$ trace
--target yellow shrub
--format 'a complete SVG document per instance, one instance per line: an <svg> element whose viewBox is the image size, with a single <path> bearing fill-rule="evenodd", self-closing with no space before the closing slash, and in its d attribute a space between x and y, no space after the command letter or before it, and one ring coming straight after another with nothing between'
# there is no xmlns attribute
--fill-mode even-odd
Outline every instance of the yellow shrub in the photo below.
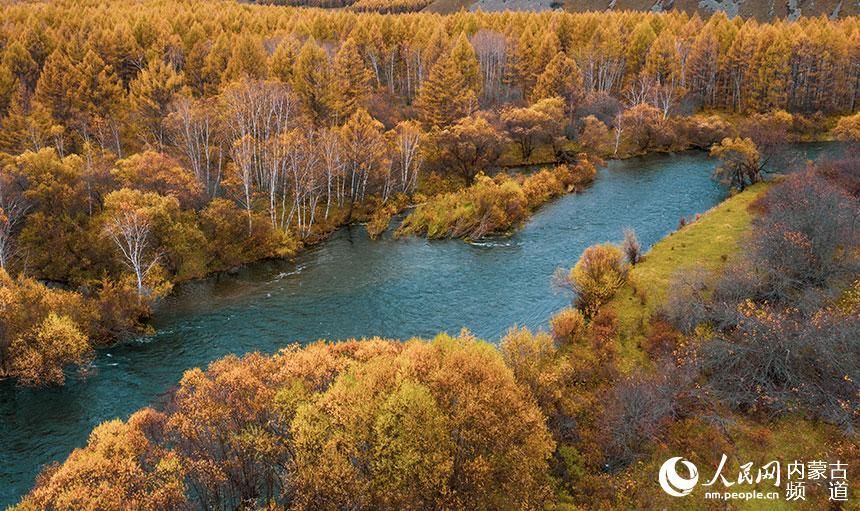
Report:
<svg viewBox="0 0 860 511"><path fill-rule="evenodd" d="M611 244L604 244L588 247L570 273L569 278L572 286L577 295L577 306L588 316L594 315L602 304L606 303L625 282L627 277L628 269L623 252L617 247Z"/></svg>
<svg viewBox="0 0 860 511"><path fill-rule="evenodd" d="M560 311L550 319L550 325L552 333L557 341L572 342L582 336L585 331L585 319L581 312L575 309L569 307Z"/></svg>

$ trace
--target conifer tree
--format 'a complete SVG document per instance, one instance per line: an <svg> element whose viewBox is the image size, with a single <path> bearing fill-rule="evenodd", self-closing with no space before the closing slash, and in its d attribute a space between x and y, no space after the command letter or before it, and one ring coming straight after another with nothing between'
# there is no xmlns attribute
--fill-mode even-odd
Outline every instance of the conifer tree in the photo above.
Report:
<svg viewBox="0 0 860 511"><path fill-rule="evenodd" d="M299 49L295 40L291 38L286 38L280 42L270 59L268 66L270 77L278 80L284 83L291 83L293 76L293 70Z"/></svg>
<svg viewBox="0 0 860 511"><path fill-rule="evenodd" d="M433 67L428 78L421 87L415 101L415 105L419 112L422 120L428 127L446 127L472 112L476 106L476 96L467 83L456 64L451 56L444 56Z"/></svg>
<svg viewBox="0 0 860 511"><path fill-rule="evenodd" d="M79 68L81 81L76 94L86 103L83 114L98 115L105 117L121 109L121 105L124 93L121 82L111 66L106 64L94 51L90 50L85 56Z"/></svg>
<svg viewBox="0 0 860 511"><path fill-rule="evenodd" d="M243 78L262 79L266 77L268 73L267 66L267 57L261 44L257 39L249 35L241 38L233 48L232 52L221 79L222 83L225 83Z"/></svg>
<svg viewBox="0 0 860 511"><path fill-rule="evenodd" d="M651 24L648 19L643 19L634 29L626 49L627 76L634 80L644 64L649 49L657 36Z"/></svg>
<svg viewBox="0 0 860 511"><path fill-rule="evenodd" d="M334 81L335 85L333 102L336 115L338 121L347 119L366 101L370 93L370 84L372 76L370 72L365 66L354 39L348 37L335 56L333 65Z"/></svg>
<svg viewBox="0 0 860 511"><path fill-rule="evenodd" d="M24 85L19 83L12 94L8 112L4 119L0 133L0 150L13 154L17 154L29 150L36 151L41 148L42 142L41 130L37 129L34 124L34 120L30 118L30 97Z"/></svg>
<svg viewBox="0 0 860 511"><path fill-rule="evenodd" d="M461 32L451 51L451 57L456 65L466 84L472 91L476 97L480 95L482 84L482 76L481 71L474 48L469 41L464 32Z"/></svg>
<svg viewBox="0 0 860 511"><path fill-rule="evenodd" d="M9 70L14 77L22 83L30 90L34 89L39 76L40 70L39 64L33 59L29 52L20 41L15 40L4 50L0 64Z"/></svg>
<svg viewBox="0 0 860 511"><path fill-rule="evenodd" d="M752 59L751 66L754 71L753 84L754 95L751 99L754 107L759 111L765 111L785 108L788 100L788 89L791 69L790 68L791 42L787 39L785 31L778 31L771 26L760 33L758 47Z"/></svg>
<svg viewBox="0 0 860 511"><path fill-rule="evenodd" d="M654 41L647 54L643 71L658 85L662 85L673 84L680 81L680 56L677 49L675 38L668 30L664 30L660 34Z"/></svg>
<svg viewBox="0 0 860 511"><path fill-rule="evenodd" d="M75 67L67 55L62 50L58 49L50 54L46 61L36 87L34 99L45 109L56 123L63 125L68 125L76 108L78 102L81 98L77 98L71 85L80 83L81 79Z"/></svg>
<svg viewBox="0 0 860 511"><path fill-rule="evenodd" d="M181 88L183 81L182 75L176 72L174 68L160 59L155 59L131 82L129 93L129 101L132 111L135 115L143 132L144 137L154 142L160 150L164 143L164 129L162 121L169 113L169 106L174 96Z"/></svg>
<svg viewBox="0 0 860 511"><path fill-rule="evenodd" d="M15 76L5 64L0 63L0 119L7 114L12 98L15 93L19 83L18 79Z"/></svg>
<svg viewBox="0 0 860 511"><path fill-rule="evenodd" d="M449 51L448 46L448 36L441 25L437 25L426 45L422 51L422 65L419 71L419 78L422 82L428 78L430 71L437 61Z"/></svg>
<svg viewBox="0 0 860 511"><path fill-rule="evenodd" d="M533 63L537 62L537 53L539 40L531 28L526 28L519 37L511 55L512 67L509 78L510 85L519 85L522 89L524 95L533 87L537 74L542 71L535 68Z"/></svg>
<svg viewBox="0 0 860 511"><path fill-rule="evenodd" d="M558 52L549 63L543 73L539 76L531 97L533 102L552 97L562 97L565 101L565 108L568 112L572 112L583 93L583 81L581 72L575 61L567 56L562 52Z"/></svg>
<svg viewBox="0 0 860 511"><path fill-rule="evenodd" d="M297 57L293 72L293 89L303 102L305 108L314 122L319 123L326 119L332 111L331 86L331 72L326 52L316 44L315 40L309 39L303 46Z"/></svg>
<svg viewBox="0 0 860 511"><path fill-rule="evenodd" d="M231 48L231 42L226 33L222 32L216 39L208 53L204 59L201 78L204 92L212 95L216 94L220 87L220 81L227 67L232 53Z"/></svg>

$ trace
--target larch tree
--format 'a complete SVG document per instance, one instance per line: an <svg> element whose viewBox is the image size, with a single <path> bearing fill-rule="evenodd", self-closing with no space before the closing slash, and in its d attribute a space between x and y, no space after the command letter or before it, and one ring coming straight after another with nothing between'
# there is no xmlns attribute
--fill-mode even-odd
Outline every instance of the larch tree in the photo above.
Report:
<svg viewBox="0 0 860 511"><path fill-rule="evenodd" d="M555 97L562 97L565 101L565 110L572 114L583 95L583 81L581 72L575 61L562 52L558 52L549 63L546 68L540 75L532 92L531 99L534 102L544 99Z"/></svg>
<svg viewBox="0 0 860 511"><path fill-rule="evenodd" d="M695 38L690 49L689 62L688 88L701 99L704 104L713 105L716 101L719 68L720 46L712 24L708 23Z"/></svg>
<svg viewBox="0 0 860 511"><path fill-rule="evenodd" d="M507 82L512 86L518 87L523 95L527 94L531 89L537 76L543 70L536 67L536 62L538 62L537 53L540 41L532 24L525 28L516 40L516 44L511 46L510 65L508 71Z"/></svg>
<svg viewBox="0 0 860 511"><path fill-rule="evenodd" d="M790 76L790 62L791 44L784 31L779 31L771 27L758 31L758 46L750 61L750 68L754 73L751 82L752 92L751 103L756 110L761 111L786 108L788 99L788 88Z"/></svg>
<svg viewBox="0 0 860 511"><path fill-rule="evenodd" d="M341 137L343 145L343 158L349 183L350 213L355 202L364 200L371 178L381 171L386 164L387 144L382 133L383 127L380 122L372 118L366 110L358 109L341 129Z"/></svg>
<svg viewBox="0 0 860 511"><path fill-rule="evenodd" d="M86 54L79 67L81 82L77 89L77 94L85 103L77 116L76 123L82 137L87 139L94 135L102 148L110 150L118 155L122 154L121 130L127 116L124 109L125 93L121 80L111 65L107 64L91 49Z"/></svg>
<svg viewBox="0 0 860 511"><path fill-rule="evenodd" d="M450 125L458 119L470 114L476 107L477 98L465 79L453 58L449 55L441 58L433 67L427 80L423 83L415 100L415 105L423 122L429 127L445 127Z"/></svg>
<svg viewBox="0 0 860 511"><path fill-rule="evenodd" d="M353 38L348 38L340 48L335 56L333 64L334 94L333 102L337 120L346 120L359 108L364 106L370 94L371 73L366 67L363 59Z"/></svg>
<svg viewBox="0 0 860 511"><path fill-rule="evenodd" d="M35 90L34 101L44 108L55 123L66 126L70 125L75 112L80 111L79 102L83 99L75 96L74 84L78 84L82 81L76 67L67 55L61 49L56 49L50 55L44 65Z"/></svg>
<svg viewBox="0 0 860 511"><path fill-rule="evenodd" d="M534 88L540 76L546 69L552 60L561 50L561 45L557 35L552 31L546 31L541 38L540 43L534 55L534 60L531 65L527 79L527 85L524 91L525 97L529 97L533 94Z"/></svg>
<svg viewBox="0 0 860 511"><path fill-rule="evenodd" d="M267 56L263 47L259 40L249 34L239 40L233 49L221 79L224 83L240 79L240 78L261 79L266 78L268 74L267 63Z"/></svg>
<svg viewBox="0 0 860 511"><path fill-rule="evenodd" d="M464 33L462 32L457 38L451 51L451 58L459 71L464 80L466 85L476 97L480 95L482 91L483 80L480 67L475 50Z"/></svg>
<svg viewBox="0 0 860 511"><path fill-rule="evenodd" d="M278 45L269 60L268 67L271 78L276 79L286 84L292 83L294 66L300 49L295 39L289 37L283 39Z"/></svg>
<svg viewBox="0 0 860 511"><path fill-rule="evenodd" d="M661 32L650 46L645 59L643 71L658 85L666 85L670 83L680 82L680 57L675 36L667 29Z"/></svg>
<svg viewBox="0 0 860 511"><path fill-rule="evenodd" d="M221 86L221 79L229 63L230 58L232 54L232 41L223 31L214 41L208 49L203 60L202 67L200 71L200 86L206 95L216 95Z"/></svg>
<svg viewBox="0 0 860 511"><path fill-rule="evenodd" d="M29 90L34 90L40 73L40 65L34 60L32 55L20 40L13 40L6 48L0 60L0 64L10 72L12 76L25 86Z"/></svg>
<svg viewBox="0 0 860 511"><path fill-rule="evenodd" d="M169 107L175 95L183 85L183 75L179 73L169 64L159 59L154 59L138 75L131 83L129 87L129 100L131 108L141 127L144 140L153 143L159 150L163 149L166 139L163 120L169 113Z"/></svg>
<svg viewBox="0 0 860 511"><path fill-rule="evenodd" d="M297 57L293 70L292 85L296 93L302 101L309 114L315 123L320 123L329 118L334 107L332 95L332 75L327 54L313 39L309 39L302 47Z"/></svg>
<svg viewBox="0 0 860 511"><path fill-rule="evenodd" d="M636 77L644 65L648 53L657 36L649 20L643 18L634 28L626 47L626 53L625 62L627 67L626 71L627 77Z"/></svg>

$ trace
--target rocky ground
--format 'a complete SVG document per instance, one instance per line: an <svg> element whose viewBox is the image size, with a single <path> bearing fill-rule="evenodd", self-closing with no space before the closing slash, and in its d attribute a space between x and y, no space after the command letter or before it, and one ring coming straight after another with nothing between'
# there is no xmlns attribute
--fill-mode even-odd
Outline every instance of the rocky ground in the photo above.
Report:
<svg viewBox="0 0 860 511"><path fill-rule="evenodd" d="M823 15L834 18L860 14L860 2L840 0L436 0L426 9L435 12L455 12L461 9L491 11L517 10L540 11L554 9L563 9L575 12L601 10L630 10L665 11L675 9L707 16L716 11L724 11L730 16L754 17L760 20L769 20L777 18L795 19L801 16L818 16Z"/></svg>

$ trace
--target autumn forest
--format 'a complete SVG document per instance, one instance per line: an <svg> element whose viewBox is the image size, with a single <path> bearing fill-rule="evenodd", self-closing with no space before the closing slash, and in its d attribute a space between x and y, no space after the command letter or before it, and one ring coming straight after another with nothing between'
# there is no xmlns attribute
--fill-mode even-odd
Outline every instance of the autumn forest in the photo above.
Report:
<svg viewBox="0 0 860 511"><path fill-rule="evenodd" d="M2 2L0 35L0 383L42 392L88 376L97 350L151 334L159 303L187 281L234 274L251 262L294 258L347 225L362 225L370 238L476 241L510 237L550 202L594 188L607 161L693 150L710 155L714 179L730 198L694 218L683 218L675 231L646 250L633 229L609 233L546 280L546 293L562 293L571 302L535 331L513 316L503 339L480 340L466 330L428 340L369 339L294 345L286 329L281 352L214 359L207 370L189 368L165 403L98 425L82 448L46 467L14 510L329 509L622 509L679 506L653 483L660 461L681 448L764 457L763 446L795 442L791 456L824 451L856 462L860 352L860 202L860 18L760 21L718 13L706 18L681 12L419 12L431 2L394 0L278 5L199 0L134 2L57 0L49 2ZM838 144L840 156L808 162L787 149L810 142Z"/></svg>

